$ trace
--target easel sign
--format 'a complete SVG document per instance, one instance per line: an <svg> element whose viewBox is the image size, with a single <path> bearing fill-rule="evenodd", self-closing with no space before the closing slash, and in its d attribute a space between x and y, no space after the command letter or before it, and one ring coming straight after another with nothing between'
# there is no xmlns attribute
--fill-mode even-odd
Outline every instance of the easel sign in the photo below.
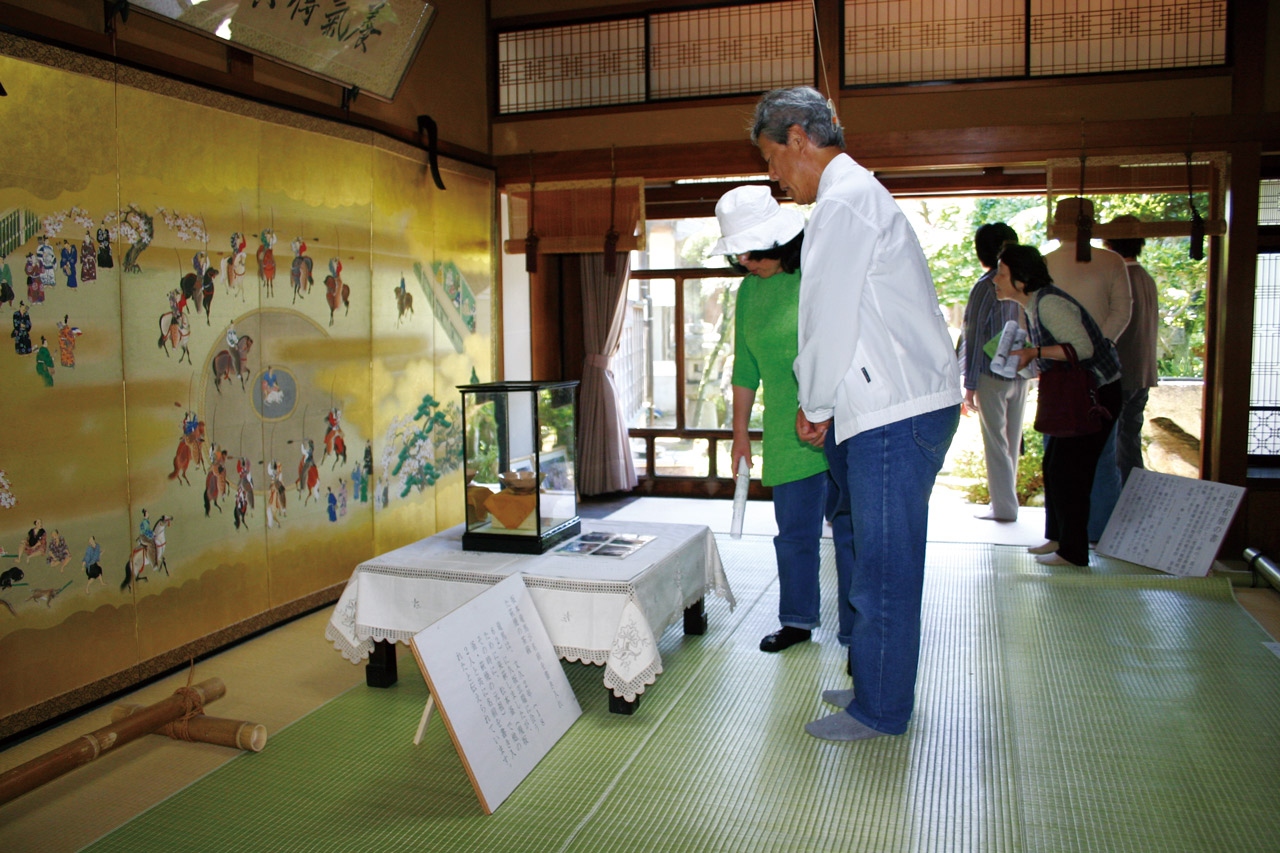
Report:
<svg viewBox="0 0 1280 853"><path fill-rule="evenodd" d="M1131 472L1097 548L1098 553L1183 577L1202 577L1207 575L1245 492L1243 487L1158 473L1135 467Z"/></svg>
<svg viewBox="0 0 1280 853"><path fill-rule="evenodd" d="M508 797L580 715L581 710L545 628L520 575L512 575L416 634L410 644L432 695L417 733L419 740L434 703L444 721L485 813L490 815Z"/></svg>

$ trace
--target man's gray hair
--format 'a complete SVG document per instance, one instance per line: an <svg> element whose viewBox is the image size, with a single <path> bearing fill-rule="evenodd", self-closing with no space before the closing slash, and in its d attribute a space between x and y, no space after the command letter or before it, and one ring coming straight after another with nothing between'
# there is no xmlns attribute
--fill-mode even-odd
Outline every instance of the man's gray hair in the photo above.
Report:
<svg viewBox="0 0 1280 853"><path fill-rule="evenodd" d="M750 134L751 141L758 145L761 135L780 145L786 145L789 127L797 124L819 148L835 146L843 150L845 146L842 128L837 124L825 98L816 90L810 87L794 87L772 90L763 95L757 104Z"/></svg>

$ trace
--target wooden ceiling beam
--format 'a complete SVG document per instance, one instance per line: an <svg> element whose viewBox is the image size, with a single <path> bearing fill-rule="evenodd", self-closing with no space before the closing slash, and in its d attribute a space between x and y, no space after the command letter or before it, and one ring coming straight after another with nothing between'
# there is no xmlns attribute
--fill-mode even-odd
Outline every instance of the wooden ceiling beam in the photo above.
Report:
<svg viewBox="0 0 1280 853"><path fill-rule="evenodd" d="M1078 123L846 134L848 152L863 165L872 170L977 167L1041 163L1050 158L1079 156L1081 128ZM764 164L754 146L746 139L717 142L625 147L613 149L618 176L642 176L648 181L757 175L764 171ZM1188 122L1184 118L1085 123L1085 137L1090 155L1184 153L1188 144ZM610 148L499 156L495 160L499 185L528 182L531 166L537 180L566 180L610 177ZM1257 141L1268 147L1280 146L1280 114L1218 116L1212 121L1201 119L1193 123L1190 144L1197 150L1221 150L1240 142Z"/></svg>

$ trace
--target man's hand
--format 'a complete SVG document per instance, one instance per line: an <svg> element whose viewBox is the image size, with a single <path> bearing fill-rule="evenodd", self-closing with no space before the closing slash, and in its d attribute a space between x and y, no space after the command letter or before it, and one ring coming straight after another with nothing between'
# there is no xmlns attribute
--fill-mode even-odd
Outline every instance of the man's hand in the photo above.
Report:
<svg viewBox="0 0 1280 853"><path fill-rule="evenodd" d="M962 414L966 415L972 412L978 411L978 405L976 399L976 393L975 389L966 389L964 395L962 407Z"/></svg>
<svg viewBox="0 0 1280 853"><path fill-rule="evenodd" d="M832 422L832 418L816 424L808 420L802 409L798 409L796 419L796 428L799 439L819 448L824 446L827 432Z"/></svg>

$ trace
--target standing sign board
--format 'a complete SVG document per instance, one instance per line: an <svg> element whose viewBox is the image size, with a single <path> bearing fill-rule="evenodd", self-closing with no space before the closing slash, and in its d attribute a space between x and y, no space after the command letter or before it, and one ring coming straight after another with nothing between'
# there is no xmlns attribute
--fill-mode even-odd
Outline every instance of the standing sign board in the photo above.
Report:
<svg viewBox="0 0 1280 853"><path fill-rule="evenodd" d="M580 715L581 710L545 628L520 575L512 575L424 629L412 638L411 646L438 709L486 814L491 814L508 797Z"/></svg>
<svg viewBox="0 0 1280 853"><path fill-rule="evenodd" d="M1131 472L1097 548L1097 552L1178 576L1207 576L1245 491L1243 487L1158 473L1135 467Z"/></svg>

